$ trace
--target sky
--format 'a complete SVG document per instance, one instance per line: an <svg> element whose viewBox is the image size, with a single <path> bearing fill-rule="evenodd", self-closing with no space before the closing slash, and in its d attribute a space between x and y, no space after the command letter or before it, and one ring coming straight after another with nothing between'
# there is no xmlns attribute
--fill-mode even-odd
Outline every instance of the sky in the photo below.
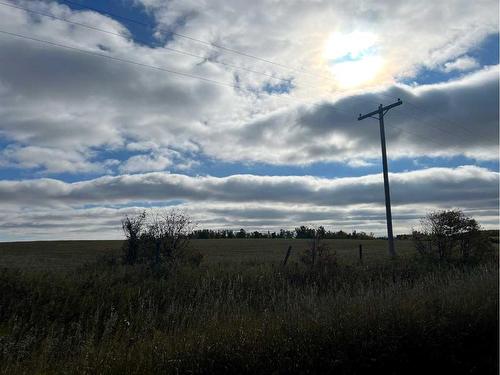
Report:
<svg viewBox="0 0 500 375"><path fill-rule="evenodd" d="M51 239L105 239L122 238L120 219L148 208L180 208L193 218L199 228L266 230L292 229L300 225L324 226L329 230L363 231L385 236L386 228L379 127L377 119L356 120L359 115L401 99L404 103L388 112L385 120L395 234L409 233L430 210L460 209L477 219L484 228L499 228L499 1L407 1L329 0L280 2L273 0L196 1L188 0L45 1L1 0L0 5L0 207L0 241Z"/></svg>

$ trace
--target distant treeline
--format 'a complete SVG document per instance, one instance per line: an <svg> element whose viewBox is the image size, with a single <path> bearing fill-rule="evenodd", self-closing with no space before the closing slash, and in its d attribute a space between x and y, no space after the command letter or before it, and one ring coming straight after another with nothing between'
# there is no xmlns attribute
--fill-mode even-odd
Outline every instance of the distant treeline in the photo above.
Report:
<svg viewBox="0 0 500 375"><path fill-rule="evenodd" d="M499 233L500 231L497 229L493 230L480 230L481 233L485 236L490 239L490 241L495 243L499 243ZM412 240L414 239L413 234L400 234L396 236L397 239L402 240Z"/></svg>
<svg viewBox="0 0 500 375"><path fill-rule="evenodd" d="M322 226L315 228L305 226L301 226L291 230L280 229L279 231L269 231L265 232L253 231L246 231L244 228L237 231L225 229L216 230L208 229L194 230L190 236L193 239L221 239L244 238L259 239L263 238L272 239L295 239L311 239L317 237L325 239L376 239L373 233L358 232L354 230L352 233L348 233L341 230L337 231L333 231L327 230Z"/></svg>

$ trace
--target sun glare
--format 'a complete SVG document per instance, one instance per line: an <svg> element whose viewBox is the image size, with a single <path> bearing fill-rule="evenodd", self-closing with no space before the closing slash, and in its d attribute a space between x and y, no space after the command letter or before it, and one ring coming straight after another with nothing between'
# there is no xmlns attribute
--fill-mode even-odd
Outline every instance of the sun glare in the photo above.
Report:
<svg viewBox="0 0 500 375"><path fill-rule="evenodd" d="M348 34L338 33L332 33L325 44L324 53L324 58L334 78L341 87L356 87L374 80L381 69L383 65L383 60L379 55L377 49L377 36L371 33L365 32L353 32Z"/></svg>

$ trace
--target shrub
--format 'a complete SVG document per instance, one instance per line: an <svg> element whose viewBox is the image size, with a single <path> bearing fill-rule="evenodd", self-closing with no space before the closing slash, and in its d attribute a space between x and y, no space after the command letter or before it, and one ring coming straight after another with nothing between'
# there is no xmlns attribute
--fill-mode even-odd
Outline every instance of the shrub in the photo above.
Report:
<svg viewBox="0 0 500 375"><path fill-rule="evenodd" d="M492 251L492 247L488 240L482 235L480 226L476 220L467 216L460 210L443 210L429 213L426 217L421 220L421 231L414 231L412 236L416 249L422 256L449 261L454 257L458 257L463 261L482 258L487 255Z"/></svg>
<svg viewBox="0 0 500 375"><path fill-rule="evenodd" d="M126 241L123 248L124 252L124 259L126 263L131 264L137 262L139 255L139 248L141 244L141 238L144 234L146 216L146 212L144 211L136 216L126 216L122 221L122 228L126 238Z"/></svg>
<svg viewBox="0 0 500 375"><path fill-rule="evenodd" d="M144 261L156 264L163 262L173 264L186 258L191 233L193 229L193 223L189 216L180 210L173 209L169 210L156 210L144 211L140 214L136 216L126 216L122 221L122 226L127 240L124 246L125 258L126 263L133 264L139 261Z"/></svg>
<svg viewBox="0 0 500 375"><path fill-rule="evenodd" d="M319 229L311 229L313 237L311 241L310 247L307 248L302 255L301 258L302 263L312 268L331 268L337 265L337 260L335 252L332 252L328 246L322 242L325 231L321 226Z"/></svg>

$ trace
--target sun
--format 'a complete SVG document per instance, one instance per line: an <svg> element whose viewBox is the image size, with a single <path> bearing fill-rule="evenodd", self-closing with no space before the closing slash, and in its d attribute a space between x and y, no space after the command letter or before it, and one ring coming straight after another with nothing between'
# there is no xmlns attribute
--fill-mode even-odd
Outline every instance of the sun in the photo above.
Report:
<svg viewBox="0 0 500 375"><path fill-rule="evenodd" d="M353 88L374 81L384 65L384 62L377 49L378 38L374 33L356 31L351 33L332 33L326 41L324 49L324 59L335 80L341 87L348 88Z"/></svg>

